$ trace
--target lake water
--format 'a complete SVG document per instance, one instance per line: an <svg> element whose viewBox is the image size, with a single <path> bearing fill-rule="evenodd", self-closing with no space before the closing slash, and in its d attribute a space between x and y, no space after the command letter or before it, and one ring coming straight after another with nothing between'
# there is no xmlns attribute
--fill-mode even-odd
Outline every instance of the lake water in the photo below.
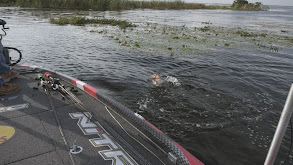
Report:
<svg viewBox="0 0 293 165"><path fill-rule="evenodd" d="M239 164L263 164L291 84L293 80L293 47L286 47L276 52L218 47L211 52L198 55L169 56L161 54L149 56L131 52L121 49L118 43L97 33L89 33L89 26L57 26L49 23L49 18L62 13L74 15L75 11L40 11L15 8L0 8L0 18L6 20L10 29L2 45L16 47L23 51L23 57L21 63L41 66L59 71L87 82L130 108L138 112L207 165L221 164ZM138 25L148 22L176 26L198 27L203 26L202 22L211 22L213 26L242 28L259 31L265 31L279 35L293 36L293 7L286 7L272 6L269 11L256 12L221 10L138 10L115 12L78 12L90 16L126 19ZM167 83L160 86L153 86L150 76L155 72L159 72L162 77L172 76L177 78L181 85L177 86ZM279 165L286 158L290 144L290 132L288 128L276 161ZM287 164L293 163L291 154Z"/></svg>

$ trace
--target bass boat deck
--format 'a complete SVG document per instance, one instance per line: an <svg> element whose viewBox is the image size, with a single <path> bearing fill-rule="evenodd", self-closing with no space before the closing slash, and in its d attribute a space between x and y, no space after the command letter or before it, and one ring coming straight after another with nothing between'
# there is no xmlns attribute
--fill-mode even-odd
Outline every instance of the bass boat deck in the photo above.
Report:
<svg viewBox="0 0 293 165"><path fill-rule="evenodd" d="M41 165L77 164L124 165L140 164L144 165L161 165L184 164L201 165L202 163L187 151L142 117L121 104L100 93L98 90L83 82L63 74L30 66L17 66L14 68L21 73L17 79L12 80L12 83L18 83L22 88L14 94L0 97L0 164L20 164Z"/></svg>

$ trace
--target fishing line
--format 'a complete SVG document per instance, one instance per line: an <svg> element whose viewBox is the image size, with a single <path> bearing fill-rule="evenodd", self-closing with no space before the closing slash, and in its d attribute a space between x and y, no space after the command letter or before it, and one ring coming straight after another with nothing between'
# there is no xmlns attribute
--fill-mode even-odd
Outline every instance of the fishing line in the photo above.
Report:
<svg viewBox="0 0 293 165"><path fill-rule="evenodd" d="M56 110L53 103L50 93L50 92L47 86L49 84L45 84L45 93L46 93L50 104L54 114L56 120L58 125L59 131L62 137L64 142L67 147L67 149L68 147L69 149L68 144L63 131L59 120L57 115ZM71 160L72 164L75 165L75 162L70 152L68 152Z"/></svg>
<svg viewBox="0 0 293 165"><path fill-rule="evenodd" d="M291 135L290 146L288 154L283 164L285 164L287 161L291 152L292 146L292 142L293 138L292 140L293 135L291 134L293 134L292 129L292 122L290 118L290 129Z"/></svg>
<svg viewBox="0 0 293 165"><path fill-rule="evenodd" d="M140 133L151 142L164 153L167 155L167 153L159 146L148 137L142 132L138 129L131 123L118 113L112 109L110 107L110 109L125 121ZM109 111L107 106L105 106L107 110L110 114L112 117L112 115Z"/></svg>
<svg viewBox="0 0 293 165"><path fill-rule="evenodd" d="M118 124L126 134L138 143L153 155L163 164L165 165L165 163L154 153L143 144L137 140L137 139L130 135L120 123L112 114L107 107L106 105L105 107L106 109L111 116ZM167 154L166 152L161 149L161 148L157 146L158 148L162 150L165 154ZM122 118L126 121L123 117ZM120 114L119 116L121 117ZM130 122L129 124L131 125ZM133 124L132 126L134 127ZM140 130L139 132L141 133Z"/></svg>
<svg viewBox="0 0 293 165"><path fill-rule="evenodd" d="M59 157L63 164L65 164L63 159L62 158L60 154L57 154L58 158ZM54 143L52 139L50 137L51 142L54 146L55 147L55 151L59 152L57 150L56 144L55 146ZM41 120L40 120L43 127L44 128L45 128L44 122ZM48 135L49 135L49 131L48 133L47 129L44 129L46 133ZM40 114L37 114L39 118L41 118Z"/></svg>
<svg viewBox="0 0 293 165"><path fill-rule="evenodd" d="M144 145L136 139L129 134L121 124L117 120L108 109L104 103L106 109L110 115L118 124L126 134L138 143L153 155L164 165L165 165L165 163L149 149ZM76 105L80 108L81 108L86 111L89 111L83 103L73 94L64 88L62 84L61 86L59 87L67 93L70 97L69 97L72 102L78 104L73 104ZM118 114L121 118L122 118L127 122L139 132L143 135L155 145L166 154L168 154L156 144L150 139L135 127L124 118ZM87 115L83 113L85 112L82 112L86 117ZM116 113L118 112L113 111Z"/></svg>
<svg viewBox="0 0 293 165"><path fill-rule="evenodd" d="M61 84L60 88L66 92L66 95L67 93L70 97L68 98L73 102L76 107L81 109L82 110L81 113L86 116L89 117L84 111L91 112L91 111L87 109L85 105L73 94L69 91L64 88L62 84ZM102 119L97 120L95 116L91 116L93 117L90 119L95 119L93 120L98 121L103 125L109 129L113 132L114 131L110 129L112 128L108 126L107 125L106 123L102 121ZM139 153L132 152L133 154L137 156L137 158L144 162L144 164L150 164L145 162L147 161L143 160L144 158L139 155L137 154ZM123 143L131 149L132 149L132 146L128 145L130 144L126 144L124 143L128 143L121 137L115 137L125 142L121 142ZM111 135L112 134L108 133L103 127L103 131L109 135ZM123 147L118 144L116 145L119 145L123 150ZM120 136L117 134L116 132L116 136ZM134 148L133 151L135 151Z"/></svg>

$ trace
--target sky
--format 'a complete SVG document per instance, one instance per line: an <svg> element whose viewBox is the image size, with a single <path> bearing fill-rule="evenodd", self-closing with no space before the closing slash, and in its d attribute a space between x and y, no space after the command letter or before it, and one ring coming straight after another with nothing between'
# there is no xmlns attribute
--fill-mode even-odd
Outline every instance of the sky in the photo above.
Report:
<svg viewBox="0 0 293 165"><path fill-rule="evenodd" d="M293 6L293 0L247 0L252 3L257 2L261 2L265 5L274 5L289 6ZM234 0L183 0L186 2L203 3L217 3L228 4L232 4Z"/></svg>

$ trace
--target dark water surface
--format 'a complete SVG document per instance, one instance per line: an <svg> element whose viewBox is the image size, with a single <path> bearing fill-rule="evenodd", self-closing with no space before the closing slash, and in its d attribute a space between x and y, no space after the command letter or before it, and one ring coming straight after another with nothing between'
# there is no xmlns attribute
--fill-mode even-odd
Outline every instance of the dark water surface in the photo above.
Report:
<svg viewBox="0 0 293 165"><path fill-rule="evenodd" d="M215 52L199 55L177 56L144 56L120 50L118 44L96 33L89 33L88 27L64 26L59 26L48 23L48 18L56 12L50 11L35 11L12 8L0 8L0 18L6 20L10 28L8 35L3 41L4 45L17 47L24 52L23 64L32 64L56 70L85 81L134 110L138 111L148 120L171 137L207 165L216 164L263 164L286 98L290 85L293 81L293 49L285 48L278 52L219 48ZM256 28L263 29L281 34L280 29L287 30L287 35L293 35L293 7L274 7L270 11L264 12L223 11L219 10L167 11L140 10L117 12L95 12L90 14L109 17L126 18L135 23L146 22L153 22L172 25L185 25L190 27L199 25L204 21L210 21L216 26L241 26L252 29ZM163 77L170 76L176 77L182 85L177 87L170 84L165 84L159 87L152 85L151 74L158 71ZM286 158L290 144L290 133L288 129L276 162L278 164ZM287 164L293 164L291 155Z"/></svg>

